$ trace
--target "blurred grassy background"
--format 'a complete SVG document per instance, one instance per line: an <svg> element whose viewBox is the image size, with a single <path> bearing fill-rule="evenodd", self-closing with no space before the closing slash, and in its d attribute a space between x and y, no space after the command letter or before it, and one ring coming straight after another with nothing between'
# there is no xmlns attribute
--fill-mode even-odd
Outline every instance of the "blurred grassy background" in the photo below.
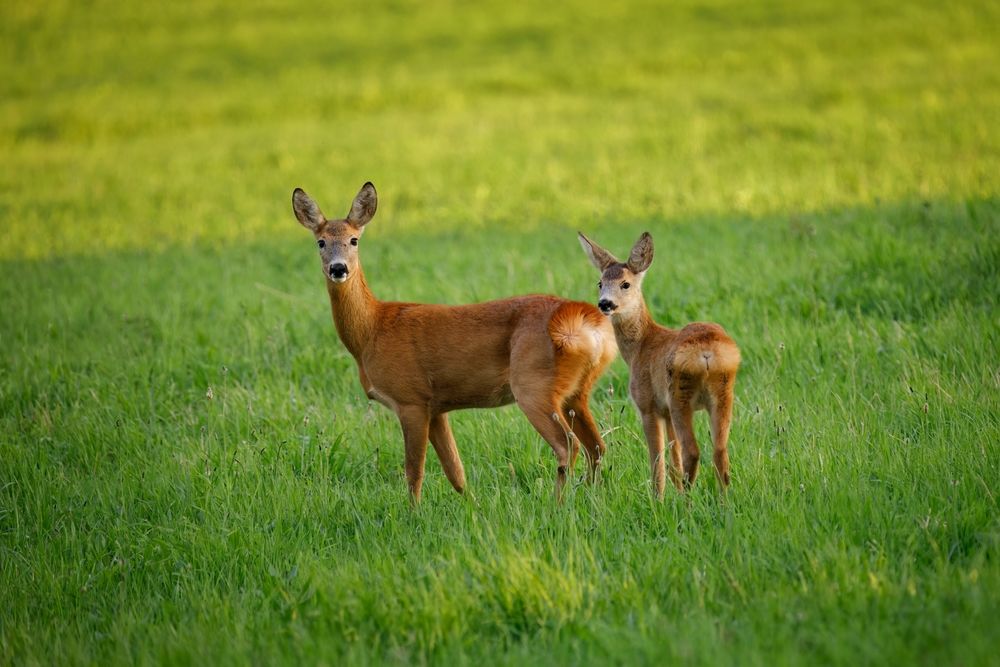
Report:
<svg viewBox="0 0 1000 667"><path fill-rule="evenodd" d="M0 663L643 663L990 663L1000 616L1000 526L996 479L1000 478L1000 201L1000 6L993 2L809 3L387 3L383 4L8 2L0 7L0 586ZM422 509L408 511L396 419L364 402L351 359L335 337L312 241L290 214L291 188L307 188L329 215L342 214L365 179L379 187L380 207L361 250L370 283L381 298L458 303L542 290L591 301L596 277L573 238L578 227L621 254L644 228L655 233L658 255L644 287L656 318L670 324L704 318L722 322L744 349L732 443L734 488L722 505L708 477L687 497L650 502L645 450L619 361L600 384L593 406L611 446L602 486L573 488L564 507L551 506L552 455L516 410L459 413L452 419L475 501L457 499L431 460Z"/></svg>
<svg viewBox="0 0 1000 667"><path fill-rule="evenodd" d="M292 3L44 3L6 3L0 35L3 83L0 119L5 220L0 257L35 257L295 233L287 227L285 199L291 183L335 197L370 178L384 194L382 226L436 229L478 224L514 227L719 214L759 215L775 212L804 212L913 197L954 199L994 195L998 160L998 11L995 3L575 3L571 4L445 3L334 4L312 9ZM71 213L78 244L56 246L34 231Z"/></svg>

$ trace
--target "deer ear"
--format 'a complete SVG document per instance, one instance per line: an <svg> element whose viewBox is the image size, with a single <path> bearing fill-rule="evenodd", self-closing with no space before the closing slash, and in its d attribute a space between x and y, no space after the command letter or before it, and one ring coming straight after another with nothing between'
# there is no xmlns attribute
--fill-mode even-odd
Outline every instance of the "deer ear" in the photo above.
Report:
<svg viewBox="0 0 1000 667"><path fill-rule="evenodd" d="M347 217L347 221L356 227L360 228L367 224L373 217L377 208L377 194L372 182L366 182L362 187L353 202L349 213Z"/></svg>
<svg viewBox="0 0 1000 667"><path fill-rule="evenodd" d="M631 250L627 266L631 272L638 274L645 272L649 267L653 259L653 241L652 237L648 232L644 232L637 241Z"/></svg>
<svg viewBox="0 0 1000 667"><path fill-rule="evenodd" d="M293 210L298 221L307 228L314 231L325 221L325 217L315 201L300 188L296 188L293 193L292 198Z"/></svg>
<svg viewBox="0 0 1000 667"><path fill-rule="evenodd" d="M607 267L619 261L610 253L589 239L582 233L578 231L578 238L582 247L592 263L598 270L603 272Z"/></svg>

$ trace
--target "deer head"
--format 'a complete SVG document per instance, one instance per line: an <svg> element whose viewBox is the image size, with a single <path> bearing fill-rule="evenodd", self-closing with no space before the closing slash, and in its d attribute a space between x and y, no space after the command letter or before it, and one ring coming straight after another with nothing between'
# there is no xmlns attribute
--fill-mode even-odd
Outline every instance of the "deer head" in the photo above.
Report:
<svg viewBox="0 0 1000 667"><path fill-rule="evenodd" d="M581 245L593 264L601 273L601 279L598 285L600 291L598 307L604 314L610 316L614 314L627 315L643 304L641 285L643 278L653 259L653 243L651 235L647 232L643 233L632 248L628 261L623 263L606 250L578 232Z"/></svg>
<svg viewBox="0 0 1000 667"><path fill-rule="evenodd" d="M300 188L295 189L292 196L293 211L301 224L313 232L318 246L324 273L331 282L344 283L357 272L359 267L358 244L364 228L373 217L377 207L377 193L371 182L367 182L362 187L355 198L346 219L328 220L313 199Z"/></svg>

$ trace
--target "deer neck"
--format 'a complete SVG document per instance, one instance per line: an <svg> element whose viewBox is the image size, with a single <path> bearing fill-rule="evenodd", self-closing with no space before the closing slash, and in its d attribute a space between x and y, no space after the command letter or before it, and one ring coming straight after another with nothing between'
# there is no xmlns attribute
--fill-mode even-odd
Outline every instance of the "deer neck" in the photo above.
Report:
<svg viewBox="0 0 1000 667"><path fill-rule="evenodd" d="M379 303L368 287L363 271L359 265L354 276L344 283L338 284L327 280L327 287L335 326L344 345L355 358L359 360L363 350L372 337Z"/></svg>
<svg viewBox="0 0 1000 667"><path fill-rule="evenodd" d="M644 300L640 306L625 314L612 314L612 323L615 333L618 346L622 356L630 366L637 355L643 341L655 326Z"/></svg>

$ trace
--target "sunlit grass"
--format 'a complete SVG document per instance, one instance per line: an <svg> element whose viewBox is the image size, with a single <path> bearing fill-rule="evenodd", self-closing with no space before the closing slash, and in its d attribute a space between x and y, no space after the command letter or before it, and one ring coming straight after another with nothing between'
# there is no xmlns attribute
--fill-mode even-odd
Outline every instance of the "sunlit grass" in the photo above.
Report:
<svg viewBox="0 0 1000 667"><path fill-rule="evenodd" d="M316 11L279 3L249 7L50 3L0 8L0 592L0 661L20 663L252 662L625 663L984 663L992 660L1000 599L998 503L1000 412L1000 240L997 9L989 4L759 4L539 6L411 4ZM407 506L398 423L363 398L352 361L335 336L312 241L291 217L290 190L301 185L332 215L342 214L365 179L379 187L380 209L361 250L369 280L381 298L459 303L535 291L593 300L596 278L573 237L579 227L620 252L648 228L658 252L644 289L656 318L668 324L706 318L723 323L744 350L732 439L733 489L723 504L708 474L689 496L650 500L645 452L621 361L601 381L592 403L611 448L600 486L573 485L563 506L551 503L554 457L516 409L456 413L452 423L469 478L470 498L455 496L432 457L420 511Z"/></svg>

